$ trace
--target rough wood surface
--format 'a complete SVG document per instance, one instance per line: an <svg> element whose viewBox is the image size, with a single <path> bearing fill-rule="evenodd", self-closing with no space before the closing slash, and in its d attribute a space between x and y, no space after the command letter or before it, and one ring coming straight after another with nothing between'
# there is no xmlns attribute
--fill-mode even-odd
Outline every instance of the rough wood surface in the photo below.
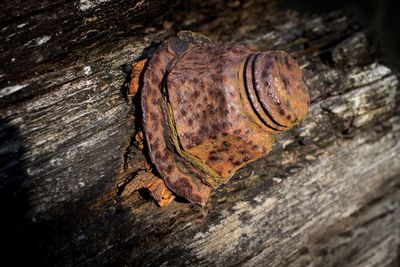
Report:
<svg viewBox="0 0 400 267"><path fill-rule="evenodd" d="M370 34L362 29L351 19L339 13L332 13L321 17L280 9L275 1L201 1L196 2L83 0L79 1L16 1L1 2L0 31L0 58L3 63L0 72L0 211L3 224L0 234L7 247L0 251L17 261L39 262L43 265L73 266L120 265L155 266L396 266L399 262L400 228L400 143L400 124L397 74L377 57ZM127 66L139 58L152 52L157 43L181 29L199 31L220 42L241 42L256 50L283 49L297 57L301 64L312 94L312 106L307 119L293 130L280 136L270 155L244 168L227 184L216 190L205 207L189 204L179 199L166 208L158 208L146 195L135 192L129 197L121 197L118 186L143 164L145 157L133 144L139 110L126 96Z"/></svg>

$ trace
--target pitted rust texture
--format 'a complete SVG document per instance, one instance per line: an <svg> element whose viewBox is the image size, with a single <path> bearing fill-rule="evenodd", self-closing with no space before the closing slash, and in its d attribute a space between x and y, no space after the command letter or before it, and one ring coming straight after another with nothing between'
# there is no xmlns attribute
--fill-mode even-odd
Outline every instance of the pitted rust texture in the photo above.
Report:
<svg viewBox="0 0 400 267"><path fill-rule="evenodd" d="M264 111L276 126L280 126L285 128L289 128L295 124L307 114L309 103L308 89L302 79L302 73L295 60L286 53L282 51L274 51L267 53L258 53L254 56L252 66L253 85L260 103Z"/></svg>
<svg viewBox="0 0 400 267"><path fill-rule="evenodd" d="M192 202L199 203L205 203L210 192L210 188L202 183L193 175L184 170L184 167L174 153L173 143L166 116L167 109L166 96L162 94L163 78L171 62L181 51L182 46L173 44L178 41L174 39L169 39L160 46L153 56L148 65L147 71L145 73L141 102L143 114L143 127L151 159L168 188L177 194L184 197Z"/></svg>
<svg viewBox="0 0 400 267"><path fill-rule="evenodd" d="M309 104L308 90L302 78L301 70L293 58L283 51L275 51L264 53L256 53L242 45L234 44L218 46L202 35L188 32L180 32L178 36L169 39L160 45L149 63L144 76L144 84L142 94L143 126L151 159L169 189L192 202L204 204L211 189L227 181L238 169L268 153L277 134L292 127L306 115Z"/></svg>
<svg viewBox="0 0 400 267"><path fill-rule="evenodd" d="M169 100L173 109L176 129L179 134L180 143L184 149L209 166L217 173L218 177L207 181L211 186L217 186L232 175L241 166L258 158L270 147L271 135L265 135L262 124L256 122L251 113L246 115L246 109L238 89L242 83L241 74L241 68L246 58L252 51L241 45L226 45L221 47L213 47L209 48L195 47L181 57L168 76L168 88Z"/></svg>

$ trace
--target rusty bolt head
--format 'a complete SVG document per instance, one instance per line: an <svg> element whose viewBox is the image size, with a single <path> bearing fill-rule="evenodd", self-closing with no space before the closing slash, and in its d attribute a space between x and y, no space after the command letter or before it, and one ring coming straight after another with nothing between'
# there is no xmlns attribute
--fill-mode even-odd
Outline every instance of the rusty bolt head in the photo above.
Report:
<svg viewBox="0 0 400 267"><path fill-rule="evenodd" d="M205 204L211 187L215 188L229 179L236 170L268 153L277 134L292 127L306 115L309 104L308 90L302 78L301 71L295 60L283 51L275 51L264 53L255 53L244 46L235 44L217 46L199 34L187 33L169 39L161 45L149 63L149 67L145 74L142 101L145 134L151 159L169 189L193 202Z"/></svg>

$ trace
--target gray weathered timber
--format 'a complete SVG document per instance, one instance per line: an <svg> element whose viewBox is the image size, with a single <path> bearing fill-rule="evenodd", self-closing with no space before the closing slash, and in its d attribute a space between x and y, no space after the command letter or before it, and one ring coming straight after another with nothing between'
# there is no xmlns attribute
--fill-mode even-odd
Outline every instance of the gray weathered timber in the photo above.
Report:
<svg viewBox="0 0 400 267"><path fill-rule="evenodd" d="M274 1L251 1L241 2L203 1L186 3L167 1L82 1L10 1L1 3L0 30L0 58L3 63L0 72L0 212L3 223L0 233L6 247L0 251L15 261L38 262L42 265L93 266L119 265L138 266L392 266L399 264L400 228L400 117L397 74L387 62L378 58L369 33L361 28L351 19L339 13L333 13L323 16L301 15L293 11L280 9ZM133 173L144 165L145 155L131 144L141 116L137 101L125 97L128 68L136 59L151 53L159 42L181 29L199 31L220 42L241 42L256 50L280 49L287 50L299 60L312 96L312 104L308 118L294 129L280 136L270 155L251 164L237 173L230 182L214 192L206 206L202 207L178 199L165 208L158 208L143 192L122 198L117 187L131 178Z"/></svg>

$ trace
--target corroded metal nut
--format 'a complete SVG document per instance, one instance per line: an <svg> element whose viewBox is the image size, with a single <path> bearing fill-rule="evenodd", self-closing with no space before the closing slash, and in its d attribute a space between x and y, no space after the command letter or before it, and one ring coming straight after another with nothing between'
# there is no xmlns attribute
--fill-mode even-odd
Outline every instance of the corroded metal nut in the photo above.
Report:
<svg viewBox="0 0 400 267"><path fill-rule="evenodd" d="M205 36L189 32L180 32L178 36L169 39L162 43L153 56L144 75L144 83L141 99L143 115L143 127L151 159L169 189L192 202L204 204L208 197L210 190L226 182L240 167L261 157L270 151L275 136L281 132L289 129L306 116L310 101L307 88L303 80L301 71L295 60L283 51L255 52L242 45L236 44L217 46Z"/></svg>

